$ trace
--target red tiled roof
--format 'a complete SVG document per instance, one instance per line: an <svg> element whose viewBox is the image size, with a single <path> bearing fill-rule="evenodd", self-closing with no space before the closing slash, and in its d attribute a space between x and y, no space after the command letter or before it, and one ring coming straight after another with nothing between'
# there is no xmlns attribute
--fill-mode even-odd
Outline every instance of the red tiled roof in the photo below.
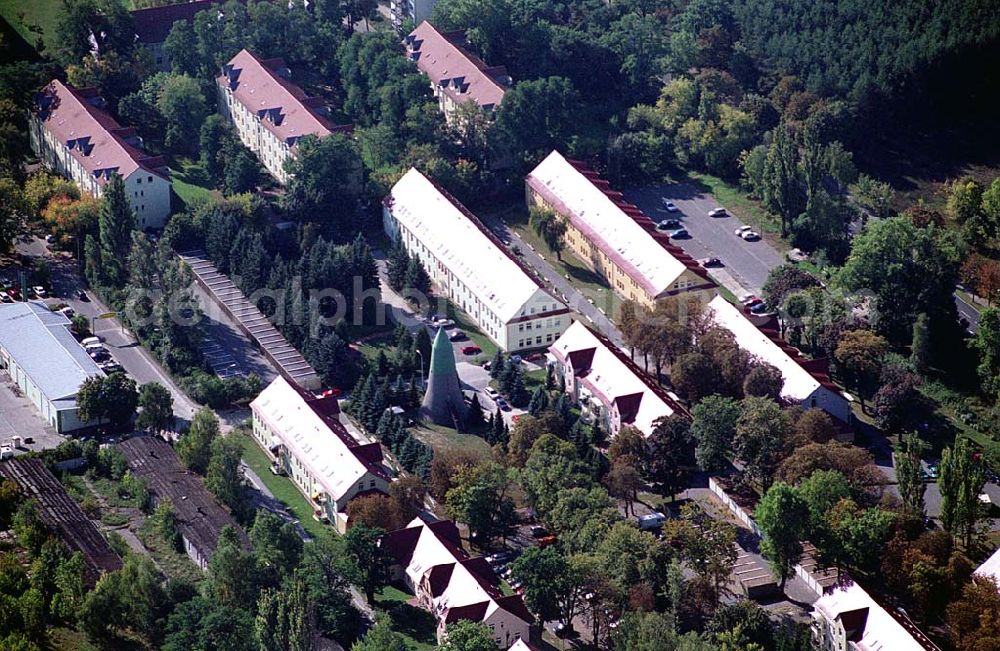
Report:
<svg viewBox="0 0 1000 651"><path fill-rule="evenodd" d="M165 41L174 23L178 21L192 22L196 13L222 3L225 0L196 0L189 2L184 2L164 6L139 9L131 11L136 37L139 42L145 44L161 43Z"/></svg>
<svg viewBox="0 0 1000 651"><path fill-rule="evenodd" d="M275 71L285 66L282 59L260 60L244 48L223 67L222 72L216 79L217 84L232 90L234 98L260 119L265 127L284 142L294 147L299 138L309 134L323 137L335 132L347 133L353 129L350 125L335 125L315 111L316 99L308 97L300 87L283 78Z"/></svg>
<svg viewBox="0 0 1000 651"><path fill-rule="evenodd" d="M445 623L449 624L464 620L468 620L476 622L481 622L485 616L489 605L489 601L485 601L476 603L447 609L445 616Z"/></svg>
<svg viewBox="0 0 1000 651"><path fill-rule="evenodd" d="M531 612L529 611L520 595L514 594L496 599L497 604L505 610L525 621L531 623L535 619Z"/></svg>
<svg viewBox="0 0 1000 651"><path fill-rule="evenodd" d="M640 404L644 394L642 393L636 393L628 395L615 397L615 401L621 422L627 424L634 422L635 418L638 413Z"/></svg>
<svg viewBox="0 0 1000 651"><path fill-rule="evenodd" d="M435 85L457 103L472 100L485 109L494 108L500 104L506 89L505 80L509 79L506 69L502 66L490 67L463 47L465 41L463 32L440 33L431 23L424 21L405 38L409 58L415 62L420 70L428 76Z"/></svg>
<svg viewBox="0 0 1000 651"><path fill-rule="evenodd" d="M57 79L49 83L35 98L35 113L46 129L58 140L70 148L70 154L103 185L116 173L125 178L140 168L164 179L164 175L156 169L163 166L163 157L153 157L124 140L135 135L134 129L120 126L111 116L87 101L98 96L96 89L74 89Z"/></svg>
<svg viewBox="0 0 1000 651"><path fill-rule="evenodd" d="M455 563L447 563L432 567L427 578L432 597L437 597L443 594L449 583L453 572L455 568Z"/></svg>

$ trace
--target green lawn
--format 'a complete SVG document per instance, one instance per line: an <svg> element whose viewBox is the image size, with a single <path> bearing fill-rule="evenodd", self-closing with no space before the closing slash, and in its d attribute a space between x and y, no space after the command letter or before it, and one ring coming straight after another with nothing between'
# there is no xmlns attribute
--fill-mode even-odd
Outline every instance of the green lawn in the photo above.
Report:
<svg viewBox="0 0 1000 651"><path fill-rule="evenodd" d="M274 475L270 470L271 461L249 434L234 433L243 448L243 459L257 475L278 500L284 504L295 516L310 535L317 538L335 535L335 531L332 527L324 525L313 518L313 507L297 488L290 479Z"/></svg>
<svg viewBox="0 0 1000 651"><path fill-rule="evenodd" d="M0 0L0 15L27 44L33 48L38 39L42 38L47 48L51 49L57 45L55 37L55 27L62 2L55 0Z"/></svg>
<svg viewBox="0 0 1000 651"><path fill-rule="evenodd" d="M420 423L412 428L413 434L419 439L433 448L436 452L449 449L464 450L482 453L484 457L490 455L490 448L486 441L478 436L459 432L456 430L427 421Z"/></svg>
<svg viewBox="0 0 1000 651"><path fill-rule="evenodd" d="M585 265L574 253L567 249L561 252L561 260L529 226L527 208L521 203L515 203L494 211L490 216L505 221L509 228L515 231L522 240L530 245L561 275L607 315L612 319L616 315L622 300L601 277Z"/></svg>
<svg viewBox="0 0 1000 651"><path fill-rule="evenodd" d="M213 190L203 167L198 162L185 158L178 158L173 161L170 167L172 187L177 196L185 207L198 202L205 201L219 195L218 191Z"/></svg>

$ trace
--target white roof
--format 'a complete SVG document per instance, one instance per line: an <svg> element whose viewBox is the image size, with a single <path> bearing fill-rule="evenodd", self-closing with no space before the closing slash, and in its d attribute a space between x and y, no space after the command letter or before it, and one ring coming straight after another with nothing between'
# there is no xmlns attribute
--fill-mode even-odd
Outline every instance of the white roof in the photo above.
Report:
<svg viewBox="0 0 1000 651"><path fill-rule="evenodd" d="M63 314L52 312L43 302L18 302L10 304L0 304L0 346L12 357L49 401L53 401L58 409L74 408L74 398L81 384L90 377L105 375L77 342L69 330L70 322Z"/></svg>
<svg viewBox="0 0 1000 651"><path fill-rule="evenodd" d="M418 517L411 522L409 527L421 527L421 532L409 564L405 570L412 585L419 585L423 577L434 567L440 565L455 564L448 583L442 594L433 599L433 613L442 612L446 609L476 604L489 601L489 605L483 617L484 621L500 607L472 573L459 562L465 559L455 555L449 547Z"/></svg>
<svg viewBox="0 0 1000 651"><path fill-rule="evenodd" d="M661 246L650 233L637 223L557 151L553 151L528 176L528 182L542 185L555 195L568 211L568 216L574 224L599 241L601 248L610 256L619 259L626 270L653 297L671 288L687 267Z"/></svg>
<svg viewBox="0 0 1000 651"><path fill-rule="evenodd" d="M505 323L519 315L525 305L538 292L542 292L538 284L465 214L431 182L415 168L411 168L392 188L390 210L393 216L419 239L423 245L472 291L480 301L489 307Z"/></svg>
<svg viewBox="0 0 1000 651"><path fill-rule="evenodd" d="M749 320L741 310L719 294L708 305L713 321L733 334L737 345L759 359L777 368L785 381L781 393L783 397L799 402L808 398L822 385L815 377Z"/></svg>
<svg viewBox="0 0 1000 651"><path fill-rule="evenodd" d="M531 647L528 646L522 639L518 639L511 647L509 647L508 651L532 651Z"/></svg>
<svg viewBox="0 0 1000 651"><path fill-rule="evenodd" d="M619 350L617 354L586 326L578 321L574 321L570 326L549 348L553 353L564 359L575 351L595 349L590 371L582 380L588 387L595 389L598 398L608 406L617 398L642 393L638 411L632 424L647 437L652 433L654 423L658 418L670 416L674 413L673 407L656 393L650 383L640 375L636 374L620 357L626 355Z"/></svg>
<svg viewBox="0 0 1000 651"><path fill-rule="evenodd" d="M265 421L279 442L287 448L290 454L309 468L313 477L322 485L325 492L335 500L341 499L354 484L369 471L338 434L334 432L306 402L300 393L282 376L278 376L251 404L251 408Z"/></svg>
<svg viewBox="0 0 1000 651"><path fill-rule="evenodd" d="M975 570L974 574L981 576L994 578L1000 587L1000 548L998 548L984 563Z"/></svg>
<svg viewBox="0 0 1000 651"><path fill-rule="evenodd" d="M846 585L834 587L814 604L814 608L828 620L832 622L845 613L867 609L867 616L864 622L864 629L856 648L864 651L921 651L936 648L928 639L926 645L917 640L910 631L869 596L862 588L852 581L848 581ZM917 635L924 636L920 632L916 631Z"/></svg>

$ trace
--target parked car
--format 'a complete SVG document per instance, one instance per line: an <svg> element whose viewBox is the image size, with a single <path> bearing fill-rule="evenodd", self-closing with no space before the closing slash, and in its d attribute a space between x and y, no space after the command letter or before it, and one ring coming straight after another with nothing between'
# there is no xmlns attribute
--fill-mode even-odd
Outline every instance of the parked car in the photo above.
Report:
<svg viewBox="0 0 1000 651"><path fill-rule="evenodd" d="M671 213L679 211L678 207L671 201L664 197L665 198L661 198L661 202L664 210Z"/></svg>
<svg viewBox="0 0 1000 651"><path fill-rule="evenodd" d="M490 371L492 368L492 363L491 361L487 361L482 364L482 368L487 371Z"/></svg>
<svg viewBox="0 0 1000 651"><path fill-rule="evenodd" d="M511 411L510 405L506 401L506 400L501 397L495 400L498 407L503 411Z"/></svg>
<svg viewBox="0 0 1000 651"><path fill-rule="evenodd" d="M75 315L75 311L71 306L67 306L58 310L58 314L59 313L70 319Z"/></svg>
<svg viewBox="0 0 1000 651"><path fill-rule="evenodd" d="M463 354L468 355L474 355L478 354L482 352L482 350L479 346L475 345L468 345L470 346L465 346L461 349Z"/></svg>
<svg viewBox="0 0 1000 651"><path fill-rule="evenodd" d="M686 239L690 237L690 236L687 230L683 228L680 228L669 233L669 237L672 239Z"/></svg>
<svg viewBox="0 0 1000 651"><path fill-rule="evenodd" d="M89 298L85 291L81 290L78 290L76 294L77 299L83 302L89 302Z"/></svg>
<svg viewBox="0 0 1000 651"><path fill-rule="evenodd" d="M677 219L667 219L659 222L656 226L656 230L662 232L666 232L680 228L681 228L681 222Z"/></svg>
<svg viewBox="0 0 1000 651"><path fill-rule="evenodd" d="M467 337L464 331L459 330L455 330L449 334L449 340L454 342L455 341L466 339Z"/></svg>
<svg viewBox="0 0 1000 651"><path fill-rule="evenodd" d="M6 294L14 301L21 301L21 295L19 291L16 287L11 287L6 290Z"/></svg>
<svg viewBox="0 0 1000 651"><path fill-rule="evenodd" d="M724 265L720 259L715 257L709 257L711 258L706 258L702 261L702 265L707 268L718 267L723 267Z"/></svg>
<svg viewBox="0 0 1000 651"><path fill-rule="evenodd" d="M487 386L484 390L484 393L490 398L495 401L499 398L499 393L492 387Z"/></svg>
<svg viewBox="0 0 1000 651"><path fill-rule="evenodd" d="M13 303L14 299L6 293L4 292L5 293L0 293L0 300L4 303Z"/></svg>
<svg viewBox="0 0 1000 651"><path fill-rule="evenodd" d="M746 302L758 297L752 293L746 293L741 295L738 299L741 304L745 304Z"/></svg>
<svg viewBox="0 0 1000 651"><path fill-rule="evenodd" d="M455 326L455 322L451 319L443 318L438 320L434 322L434 325L439 328L443 328L447 329Z"/></svg>
<svg viewBox="0 0 1000 651"><path fill-rule="evenodd" d="M539 525L531 526L531 534L533 538L540 539L551 534L548 531L545 527Z"/></svg>
<svg viewBox="0 0 1000 651"><path fill-rule="evenodd" d="M553 535L548 535L538 539L538 545L541 549L557 542L557 537Z"/></svg>
<svg viewBox="0 0 1000 651"><path fill-rule="evenodd" d="M742 237L744 233L752 230L752 226L744 225L739 227L734 230L734 234L739 237Z"/></svg>
<svg viewBox="0 0 1000 651"><path fill-rule="evenodd" d="M740 298L740 303L745 307L749 307L758 303L762 302L761 298L755 295L751 294L746 294Z"/></svg>
<svg viewBox="0 0 1000 651"><path fill-rule="evenodd" d="M45 241L50 244L55 242L56 238L53 234L47 234L45 237Z"/></svg>
<svg viewBox="0 0 1000 651"><path fill-rule="evenodd" d="M755 315L762 315L768 313L770 309L765 302L760 302L755 304L750 307L750 312Z"/></svg>
<svg viewBox="0 0 1000 651"><path fill-rule="evenodd" d="M805 261L809 259L809 254L805 252L798 248L794 248L788 251L787 256L788 260L795 262L800 262Z"/></svg>
<svg viewBox="0 0 1000 651"><path fill-rule="evenodd" d="M728 216L727 211L723 208L719 207L708 212L709 217L715 218L719 218Z"/></svg>
<svg viewBox="0 0 1000 651"><path fill-rule="evenodd" d="M31 289L33 289L36 296L43 299L48 297L48 293L43 286L35 286Z"/></svg>
<svg viewBox="0 0 1000 651"><path fill-rule="evenodd" d="M749 242L759 241L761 238L760 234L753 230L749 230L741 234L742 239Z"/></svg>
<svg viewBox="0 0 1000 651"><path fill-rule="evenodd" d="M520 364L522 361L522 357L519 355L515 354L510 357L511 361L516 364Z"/></svg>
<svg viewBox="0 0 1000 651"><path fill-rule="evenodd" d="M524 359L529 362L535 362L544 359L545 355L540 352L535 352L527 355Z"/></svg>

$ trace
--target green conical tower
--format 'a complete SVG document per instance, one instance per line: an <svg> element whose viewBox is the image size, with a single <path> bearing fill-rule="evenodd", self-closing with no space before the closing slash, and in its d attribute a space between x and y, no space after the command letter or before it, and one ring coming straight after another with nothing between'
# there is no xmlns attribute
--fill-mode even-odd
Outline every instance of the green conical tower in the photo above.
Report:
<svg viewBox="0 0 1000 651"><path fill-rule="evenodd" d="M427 388L422 402L421 411L422 416L438 424L450 427L456 427L464 421L466 406L457 372L452 346L443 328L439 328L433 342Z"/></svg>

